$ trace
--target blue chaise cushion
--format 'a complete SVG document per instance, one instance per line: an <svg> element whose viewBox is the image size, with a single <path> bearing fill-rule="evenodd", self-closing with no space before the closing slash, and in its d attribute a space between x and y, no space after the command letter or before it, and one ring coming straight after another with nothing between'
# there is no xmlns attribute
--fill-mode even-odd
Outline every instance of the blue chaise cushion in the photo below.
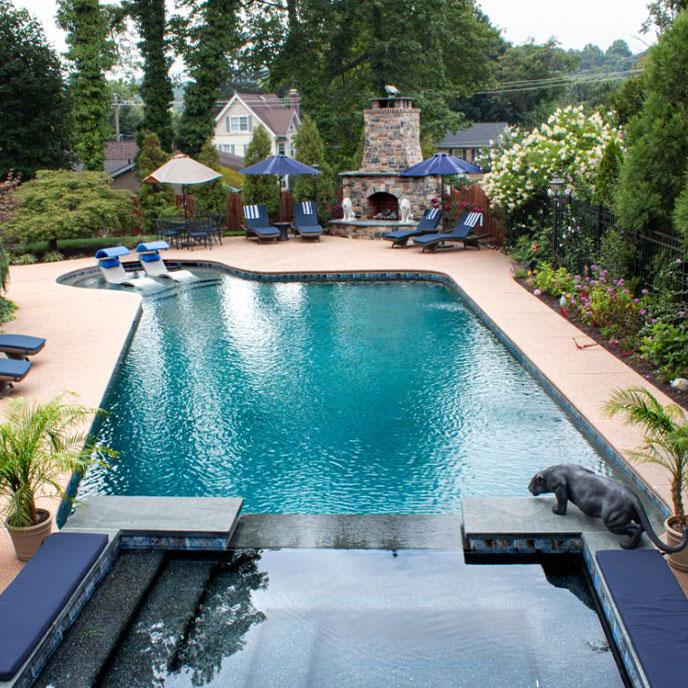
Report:
<svg viewBox="0 0 688 688"><path fill-rule="evenodd" d="M161 260L161 257L159 253L155 252L156 253L144 253L140 256L142 261L148 263L156 262Z"/></svg>
<svg viewBox="0 0 688 688"><path fill-rule="evenodd" d="M0 680L9 680L16 674L62 610L67 602L106 546L108 539L106 535L86 533L55 533L47 538L34 556L0 596Z"/></svg>
<svg viewBox="0 0 688 688"><path fill-rule="evenodd" d="M99 261L100 268L108 269L119 266L121 261L117 258L106 258Z"/></svg>
<svg viewBox="0 0 688 688"><path fill-rule="evenodd" d="M625 627L651 686L665 688L682 688L688 685L688 601L663 557L655 550L635 550L629 551L612 550L598 552L596 557L610 592L622 618Z"/></svg>
<svg viewBox="0 0 688 688"><path fill-rule="evenodd" d="M7 334L0 334L0 351L19 352L26 353L30 355L37 353L44 347L46 340L42 338L25 335Z"/></svg>
<svg viewBox="0 0 688 688"><path fill-rule="evenodd" d="M25 360L21 360L9 358L0 358L0 381L11 382L19 382L27 375L32 366L31 362Z"/></svg>

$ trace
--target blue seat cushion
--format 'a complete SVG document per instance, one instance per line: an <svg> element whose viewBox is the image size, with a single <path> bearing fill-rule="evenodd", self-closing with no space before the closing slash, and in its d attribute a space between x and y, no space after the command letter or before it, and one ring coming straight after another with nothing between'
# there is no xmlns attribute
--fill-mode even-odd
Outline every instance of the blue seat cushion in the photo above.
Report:
<svg viewBox="0 0 688 688"><path fill-rule="evenodd" d="M416 235L420 235L422 232L417 229L411 229L407 230L397 230L389 232L383 235L383 238L392 240L401 239L409 237Z"/></svg>
<svg viewBox="0 0 688 688"><path fill-rule="evenodd" d="M309 226L305 226L297 225L297 229L300 233L313 234L320 233L323 231L321 226L317 225Z"/></svg>
<svg viewBox="0 0 688 688"><path fill-rule="evenodd" d="M84 533L55 533L47 538L34 556L0 596L0 680L9 680L16 674L54 621L107 544L107 535Z"/></svg>
<svg viewBox="0 0 688 688"><path fill-rule="evenodd" d="M257 234L261 236L276 236L280 235L280 231L277 227L271 226L264 227L253 227L252 230Z"/></svg>
<svg viewBox="0 0 688 688"><path fill-rule="evenodd" d="M28 373L32 365L30 361L15 359L0 359L0 380L4 381L17 382L21 381Z"/></svg>
<svg viewBox="0 0 688 688"><path fill-rule="evenodd" d="M635 550L629 551L612 550L598 552L596 557L610 592L650 684L658 688L682 688L688 685L688 601L663 557L655 550Z"/></svg>
<svg viewBox="0 0 688 688"><path fill-rule="evenodd" d="M42 338L24 335L6 334L0 334L0 351L23 352L21 353L32 354L38 353L44 347L46 340Z"/></svg>
<svg viewBox="0 0 688 688"><path fill-rule="evenodd" d="M107 259L103 259L99 261L99 266L105 269L109 269L120 265L120 260L117 258L109 258Z"/></svg>
<svg viewBox="0 0 688 688"><path fill-rule="evenodd" d="M156 262L161 260L160 254L156 252L152 253L143 253L140 257L143 262L147 263L151 263Z"/></svg>

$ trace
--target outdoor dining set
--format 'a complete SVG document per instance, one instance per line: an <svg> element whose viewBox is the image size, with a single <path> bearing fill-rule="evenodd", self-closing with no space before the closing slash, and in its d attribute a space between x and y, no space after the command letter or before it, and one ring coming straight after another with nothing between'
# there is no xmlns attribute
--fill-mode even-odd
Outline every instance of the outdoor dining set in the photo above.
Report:
<svg viewBox="0 0 688 688"><path fill-rule="evenodd" d="M210 249L214 243L221 245L224 231L225 217L221 214L190 218L166 218L157 220L155 224L156 236L160 239L166 241L176 248L192 248L196 246L202 246Z"/></svg>

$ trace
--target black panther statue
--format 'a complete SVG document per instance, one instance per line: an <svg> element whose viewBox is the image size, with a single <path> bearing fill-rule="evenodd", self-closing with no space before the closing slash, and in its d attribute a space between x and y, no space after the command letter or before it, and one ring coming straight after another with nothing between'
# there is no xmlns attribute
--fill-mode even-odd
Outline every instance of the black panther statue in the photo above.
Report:
<svg viewBox="0 0 688 688"><path fill-rule="evenodd" d="M565 515L569 500L588 516L601 518L608 530L615 534L627 536L620 541L621 548L634 549L638 547L644 530L652 542L665 553L675 553L685 548L688 543L688 529L684 530L683 539L679 545L672 547L663 542L655 533L645 510L636 494L625 486L610 478L597 474L586 468L573 464L562 464L549 467L535 474L531 480L528 488L532 495L547 493L555 493L556 503L552 510L554 514Z"/></svg>

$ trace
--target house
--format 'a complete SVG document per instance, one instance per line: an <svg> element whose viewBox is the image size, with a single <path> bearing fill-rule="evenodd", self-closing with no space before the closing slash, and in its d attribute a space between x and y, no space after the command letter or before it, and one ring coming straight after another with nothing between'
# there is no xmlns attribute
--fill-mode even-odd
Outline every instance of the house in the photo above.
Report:
<svg viewBox="0 0 688 688"><path fill-rule="evenodd" d="M435 146L438 152L445 152L473 163L479 155L489 149L495 147L508 128L508 122L480 122L453 133L447 133Z"/></svg>
<svg viewBox="0 0 688 688"><path fill-rule="evenodd" d="M118 189L128 189L135 192L139 192L140 184L136 174L136 158L139 148L134 140L127 140L123 141L108 141L105 146L104 153L104 169L112 178L112 187Z"/></svg>
<svg viewBox="0 0 688 688"><path fill-rule="evenodd" d="M293 139L300 125L299 106L299 96L297 90L291 90L287 98L283 99L274 94L256 94L235 92L228 102L224 105L215 119L214 142L219 151L244 158L252 136L254 128L261 125L266 129L271 139L273 155L279 154L294 155Z"/></svg>

